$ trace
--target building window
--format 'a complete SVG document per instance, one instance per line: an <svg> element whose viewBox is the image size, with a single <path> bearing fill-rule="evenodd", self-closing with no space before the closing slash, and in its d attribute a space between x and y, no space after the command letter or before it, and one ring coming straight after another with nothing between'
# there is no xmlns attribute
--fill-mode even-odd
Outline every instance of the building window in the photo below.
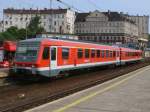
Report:
<svg viewBox="0 0 150 112"><path fill-rule="evenodd" d="M69 59L69 48L62 48L62 59Z"/></svg>
<svg viewBox="0 0 150 112"><path fill-rule="evenodd" d="M8 21L5 21L6 26L8 23Z"/></svg>
<svg viewBox="0 0 150 112"><path fill-rule="evenodd" d="M55 26L57 24L55 20L54 23Z"/></svg>
<svg viewBox="0 0 150 112"><path fill-rule="evenodd" d="M62 18L64 18L64 15L62 15Z"/></svg>
<svg viewBox="0 0 150 112"><path fill-rule="evenodd" d="M21 21L24 19L21 17L20 20Z"/></svg>
<svg viewBox="0 0 150 112"><path fill-rule="evenodd" d="M83 58L83 50L82 49L78 49L78 58Z"/></svg>
<svg viewBox="0 0 150 112"><path fill-rule="evenodd" d="M10 21L10 25L12 25L12 21Z"/></svg>

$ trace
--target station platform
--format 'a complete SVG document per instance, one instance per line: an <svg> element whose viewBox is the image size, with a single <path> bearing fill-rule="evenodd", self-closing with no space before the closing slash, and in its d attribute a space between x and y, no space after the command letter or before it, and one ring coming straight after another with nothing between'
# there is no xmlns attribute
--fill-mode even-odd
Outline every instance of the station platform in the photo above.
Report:
<svg viewBox="0 0 150 112"><path fill-rule="evenodd" d="M125 75L106 82L102 84L96 86L79 92L61 99L48 103L32 109L25 111L28 112L149 112L150 110L150 66L146 66L148 67L145 67Z"/></svg>
<svg viewBox="0 0 150 112"><path fill-rule="evenodd" d="M8 77L8 72L9 68L0 68L0 78L3 78Z"/></svg>

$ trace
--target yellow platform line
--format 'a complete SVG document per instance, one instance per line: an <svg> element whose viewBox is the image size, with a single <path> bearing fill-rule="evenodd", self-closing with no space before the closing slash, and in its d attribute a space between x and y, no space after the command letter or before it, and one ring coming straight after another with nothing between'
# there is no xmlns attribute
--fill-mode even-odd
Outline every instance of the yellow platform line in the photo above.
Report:
<svg viewBox="0 0 150 112"><path fill-rule="evenodd" d="M96 95L101 94L118 86L130 79L142 73L147 70L149 70L149 68L146 69L141 71L133 75L121 80L121 81L115 83L101 90L94 92L90 94L75 101L65 106L53 111L54 112L63 112L68 109L79 104L88 100L95 96L98 96Z"/></svg>

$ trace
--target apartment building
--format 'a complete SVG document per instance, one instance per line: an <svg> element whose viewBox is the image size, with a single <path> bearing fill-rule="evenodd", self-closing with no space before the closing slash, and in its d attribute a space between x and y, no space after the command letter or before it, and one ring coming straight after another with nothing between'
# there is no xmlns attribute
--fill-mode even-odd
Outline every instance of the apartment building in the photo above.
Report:
<svg viewBox="0 0 150 112"><path fill-rule="evenodd" d="M45 9L47 8L41 10L37 9L4 9L3 12L4 18L3 22L4 26L3 29L4 31L8 28L12 26L15 26L19 28L26 28L27 26L30 22L32 18L36 16L40 16L41 20L40 18L41 23L40 25L44 28L46 32L58 33L62 33L62 34L66 33L70 34L74 33L74 26L75 16L75 12L69 9Z"/></svg>
<svg viewBox="0 0 150 112"><path fill-rule="evenodd" d="M117 12L109 12L111 11L106 12L94 11L95 12L83 13L78 13L76 17L75 24L75 32L79 37L80 40L87 40L94 41L102 43L122 44L127 43L137 43L138 41L138 28L134 21L131 20L127 18L123 15Z"/></svg>

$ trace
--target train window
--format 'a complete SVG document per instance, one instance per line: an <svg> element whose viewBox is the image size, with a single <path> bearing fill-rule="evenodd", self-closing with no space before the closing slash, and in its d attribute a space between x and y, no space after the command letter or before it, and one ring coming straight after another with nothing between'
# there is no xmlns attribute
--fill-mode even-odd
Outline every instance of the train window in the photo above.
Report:
<svg viewBox="0 0 150 112"><path fill-rule="evenodd" d="M119 57L119 51L117 51L117 57Z"/></svg>
<svg viewBox="0 0 150 112"><path fill-rule="evenodd" d="M110 57L113 57L113 53L114 52L110 51Z"/></svg>
<svg viewBox="0 0 150 112"><path fill-rule="evenodd" d="M91 50L91 57L94 58L95 56L95 50Z"/></svg>
<svg viewBox="0 0 150 112"><path fill-rule="evenodd" d="M105 54L105 52L106 51L102 50L102 58L104 58Z"/></svg>
<svg viewBox="0 0 150 112"><path fill-rule="evenodd" d="M89 49L85 49L85 58L89 58Z"/></svg>
<svg viewBox="0 0 150 112"><path fill-rule="evenodd" d="M113 51L113 57L116 57L116 51Z"/></svg>
<svg viewBox="0 0 150 112"><path fill-rule="evenodd" d="M56 48L51 48L51 60L56 60Z"/></svg>
<svg viewBox="0 0 150 112"><path fill-rule="evenodd" d="M49 59L49 47L45 47L43 53L42 57L45 61L45 59Z"/></svg>
<svg viewBox="0 0 150 112"><path fill-rule="evenodd" d="M69 48L62 48L62 58L65 59L69 59Z"/></svg>
<svg viewBox="0 0 150 112"><path fill-rule="evenodd" d="M78 49L78 58L83 58L83 50L82 49Z"/></svg>
<svg viewBox="0 0 150 112"><path fill-rule="evenodd" d="M126 52L126 56L128 56L128 52Z"/></svg>
<svg viewBox="0 0 150 112"><path fill-rule="evenodd" d="M106 50L106 57L109 57L109 52L110 51Z"/></svg>
<svg viewBox="0 0 150 112"><path fill-rule="evenodd" d="M97 56L99 59L100 55L100 50L97 50Z"/></svg>

